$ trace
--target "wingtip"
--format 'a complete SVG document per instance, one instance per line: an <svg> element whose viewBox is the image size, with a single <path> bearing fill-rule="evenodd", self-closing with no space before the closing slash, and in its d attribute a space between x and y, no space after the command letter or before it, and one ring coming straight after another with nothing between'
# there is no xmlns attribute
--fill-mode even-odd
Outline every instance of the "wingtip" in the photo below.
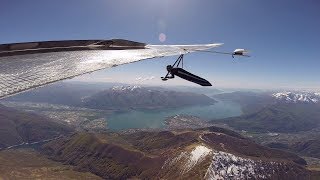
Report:
<svg viewBox="0 0 320 180"><path fill-rule="evenodd" d="M223 45L225 43L211 43L213 44L208 44L208 46L213 47L218 47Z"/></svg>

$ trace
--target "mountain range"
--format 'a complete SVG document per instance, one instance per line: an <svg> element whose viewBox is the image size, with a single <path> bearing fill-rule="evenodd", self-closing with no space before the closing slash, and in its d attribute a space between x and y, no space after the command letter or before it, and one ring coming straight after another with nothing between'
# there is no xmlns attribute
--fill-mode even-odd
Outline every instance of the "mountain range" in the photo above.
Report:
<svg viewBox="0 0 320 180"><path fill-rule="evenodd" d="M137 109L141 108L142 109L170 108L183 107L181 106L204 105L208 105L213 104L217 101L205 95L187 92L179 92L167 90L160 90L138 86L116 86L114 87L103 91L83 99L83 103L85 107L97 109L130 109L132 108Z"/></svg>
<svg viewBox="0 0 320 180"><path fill-rule="evenodd" d="M217 99L230 100L239 103L244 110L244 114L238 117L232 117L212 122L223 122L238 130L244 130L254 132L282 132L287 133L291 132L307 131L320 126L320 105L317 101L318 96L316 93L294 92L296 93L290 92L261 93L245 92L234 92L213 96Z"/></svg>
<svg viewBox="0 0 320 180"><path fill-rule="evenodd" d="M285 92L281 92L273 93L272 96L276 99L283 102L292 103L320 103L320 93L308 92L291 92L287 91Z"/></svg>
<svg viewBox="0 0 320 180"><path fill-rule="evenodd" d="M144 109L167 108L197 105L206 105L213 104L217 101L209 97L200 93L190 92L195 91L193 87L183 92L159 87L145 87L130 85L125 85L117 83L109 83L87 84L64 82L66 83L60 83L54 84L41 88L30 91L11 97L4 99L6 101L25 102L44 103L64 105L79 107L84 107L96 109L121 109L140 108ZM171 88L175 90L180 88Z"/></svg>
<svg viewBox="0 0 320 180"><path fill-rule="evenodd" d="M244 130L252 132L277 132L290 133L294 132L307 131L320 126L320 106L316 105L308 104L293 104L281 103L277 103L263 108L256 112L242 115L243 116L228 118L216 121L211 121L214 123L221 122L227 124L232 127L238 130Z"/></svg>
<svg viewBox="0 0 320 180"><path fill-rule="evenodd" d="M53 166L63 174L60 178L72 177L99 179L148 179L152 178L167 179L313 179L320 177L318 171L307 169L305 160L292 152L302 155L316 158L320 156L320 151L317 138L319 134L315 129L319 128L320 104L315 99L319 95L315 93L293 92L266 92L262 93L242 92L237 92L214 95L215 99L229 100L240 104L245 112L242 116L212 121L211 124L224 124L240 132L246 132L249 136L245 137L231 130L213 126L204 128L197 126L202 120L195 117L183 116L175 116L169 122L170 130L110 132L97 132L76 131L66 125L37 114L0 106L0 156L3 160L0 167L9 167L14 170L15 174L0 175L0 178L17 178L19 174L24 174L27 178L30 171L25 170L28 164L40 164L49 170L43 170L39 166L33 165L32 172L36 171L38 177L45 177L44 174L57 175L55 170L47 166ZM157 88L121 85L93 90L75 92L73 97L78 100L67 99L56 101L89 107L106 109L113 108L156 108L185 106L197 104L212 104L216 101L204 95L187 92L178 92L161 88ZM33 148L33 142L43 142L31 151L25 148ZM44 100L46 92L36 100ZM250 135L254 135L253 140L247 139ZM29 163L20 163L19 158ZM29 159L24 157L29 156L38 158ZM182 129L179 122L185 123ZM261 142L257 137L265 138ZM7 156L11 157L11 161L5 158ZM52 91L52 99L56 92ZM67 88L70 94L72 88ZM291 136L296 141L290 140ZM195 126L199 129L191 129ZM259 145L258 142L267 146ZM267 137L271 141L266 141Z"/></svg>
<svg viewBox="0 0 320 180"><path fill-rule="evenodd" d="M224 93L213 95L212 97L216 99L228 101L232 101L240 104L242 107L244 113L251 113L256 112L261 109L269 105L277 104L277 103L300 104L309 104L307 103L318 104L320 101L320 93L312 92L287 91L271 92L260 92L240 91L237 91L229 93Z"/></svg>

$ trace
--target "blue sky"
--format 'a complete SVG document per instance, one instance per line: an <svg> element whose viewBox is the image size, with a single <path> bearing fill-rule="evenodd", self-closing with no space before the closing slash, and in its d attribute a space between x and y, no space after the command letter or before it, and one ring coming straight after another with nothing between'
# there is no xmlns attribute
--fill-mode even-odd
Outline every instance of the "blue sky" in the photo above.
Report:
<svg viewBox="0 0 320 180"><path fill-rule="evenodd" d="M101 39L120 38L155 44L185 44L223 42L225 45L215 50L231 51L237 48L245 48L250 50L252 58L233 58L227 56L199 53L189 55L185 57L186 69L207 79L217 87L266 88L287 88L320 89L320 62L319 58L320 48L320 2L316 0L270 0L266 1L250 0L241 1L237 0L119 0L115 1L99 0L38 0L28 1L0 0L0 43L71 39ZM165 73L164 67L168 64L173 63L176 57L167 58L144 61L98 72L80 77L74 80L89 81L127 82L167 85L191 85L191 83L176 79L163 83L159 77ZM140 81L134 79L139 77L146 78L155 76L153 80ZM159 42L159 33L164 33L167 41Z"/></svg>

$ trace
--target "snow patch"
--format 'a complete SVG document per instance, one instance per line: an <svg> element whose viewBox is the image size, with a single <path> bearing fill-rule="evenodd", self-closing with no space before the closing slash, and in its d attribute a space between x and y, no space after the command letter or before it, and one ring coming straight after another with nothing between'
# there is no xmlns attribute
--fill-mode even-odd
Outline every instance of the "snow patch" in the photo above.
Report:
<svg viewBox="0 0 320 180"><path fill-rule="evenodd" d="M202 162L208 155L212 154L212 149L202 145L198 145L190 152L184 151L186 152L181 152L179 155L174 158L170 159L167 160L162 167L162 169L168 167L173 167L171 166L179 165L181 171L179 172L182 174L186 173L189 171L198 164Z"/></svg>
<svg viewBox="0 0 320 180"><path fill-rule="evenodd" d="M264 171L264 167L262 166L261 162L256 162L250 159L242 158L229 153L223 152L219 151L221 152L214 152L213 154L212 161L206 173L204 178L207 179L262 179L267 179L271 177L271 174L269 174Z"/></svg>
<svg viewBox="0 0 320 180"><path fill-rule="evenodd" d="M187 166L187 169L190 169L196 165L196 164L200 162L208 155L212 152L212 150L202 145L197 146L195 149L194 148L191 152L189 158L189 160L186 166Z"/></svg>

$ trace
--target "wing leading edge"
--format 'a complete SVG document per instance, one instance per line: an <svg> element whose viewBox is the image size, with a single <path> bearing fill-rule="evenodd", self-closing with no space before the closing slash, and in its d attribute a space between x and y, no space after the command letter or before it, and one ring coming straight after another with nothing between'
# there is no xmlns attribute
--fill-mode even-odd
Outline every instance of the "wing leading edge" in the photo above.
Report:
<svg viewBox="0 0 320 180"><path fill-rule="evenodd" d="M60 41L51 41L7 44L0 45L0 98L2 98L51 83L99 70L146 59L177 55L189 53L196 51L209 49L220 46L221 44L178 45L149 45L142 43L132 41L117 39L111 40L82 40Z"/></svg>

